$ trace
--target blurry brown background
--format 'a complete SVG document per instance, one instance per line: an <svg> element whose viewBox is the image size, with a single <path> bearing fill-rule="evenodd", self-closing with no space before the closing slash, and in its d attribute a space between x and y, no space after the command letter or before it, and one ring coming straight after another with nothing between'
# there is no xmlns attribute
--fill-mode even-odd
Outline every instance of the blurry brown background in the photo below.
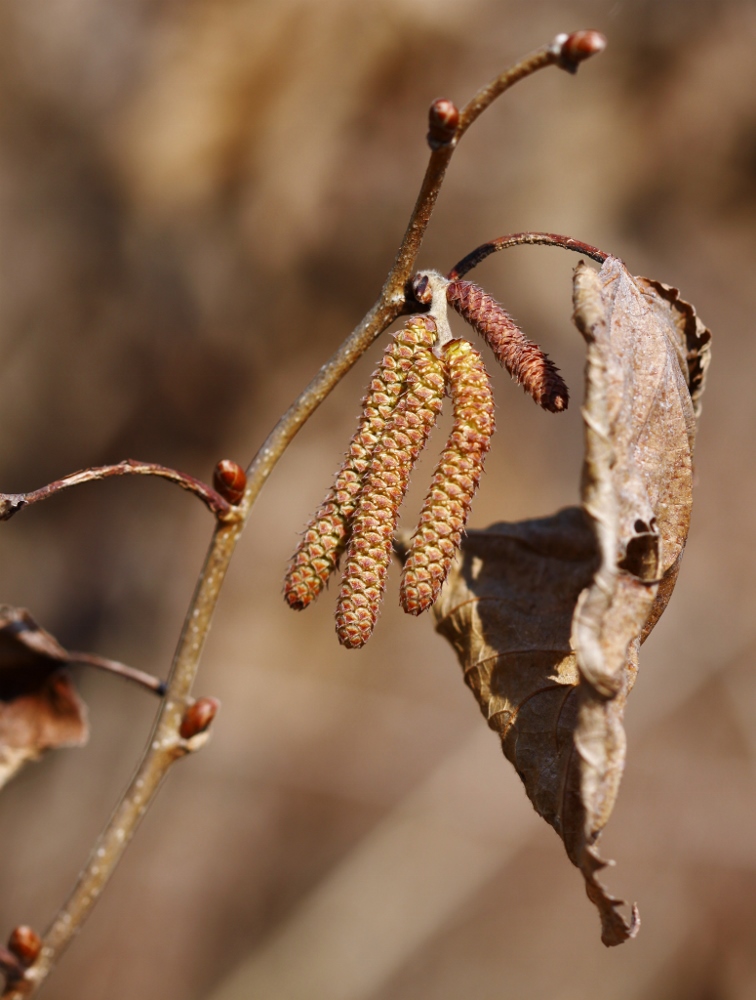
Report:
<svg viewBox="0 0 756 1000"><path fill-rule="evenodd" d="M756 996L756 530L754 271L756 264L756 4L747 0L192 0L5 0L0 10L0 480L3 491L25 491L86 465L133 457L161 462L206 477L222 455L246 462L282 411L372 303L393 256L425 166L426 106L441 94L462 102L506 64L562 31L594 26L608 34L609 48L574 78L550 69L507 94L466 136L453 162L420 262L443 270L484 239L520 229L562 231L621 255L631 270L678 285L716 334L699 442L693 530L675 598L642 654L641 675L627 712L629 758L619 804L603 840L610 888L642 907L639 939L609 952L600 945L598 919L555 834L536 817L431 622L398 613L395 578L375 637L362 653L339 649L332 628L333 590L308 612L295 616L281 602L280 578L299 531L324 491L354 425L358 399L379 347L353 371L299 436L269 482L234 562L197 685L224 703L209 747L175 769L87 927L64 958L45 996L83 1000L457 1000L541 1000L744 1000ZM68 646L100 652L164 675L212 526L206 510L160 481L116 480L72 491L1 526L0 600L27 607ZM70 886L146 740L155 703L118 680L86 674L79 681L92 713L89 747L58 752L28 769L4 791L0 811L0 934L22 921L43 929ZM574 406L563 418L539 412L503 374L496 377L499 428L472 524L545 514L576 500L580 462L581 339L570 324L572 254L524 247L490 259L476 274L560 364L573 390ZM421 470L405 524L423 495Z"/></svg>

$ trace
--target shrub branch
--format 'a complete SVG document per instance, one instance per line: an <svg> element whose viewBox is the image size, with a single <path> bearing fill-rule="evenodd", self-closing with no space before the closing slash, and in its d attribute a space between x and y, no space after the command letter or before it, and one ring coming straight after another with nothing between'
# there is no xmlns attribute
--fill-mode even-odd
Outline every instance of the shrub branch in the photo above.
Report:
<svg viewBox="0 0 756 1000"><path fill-rule="evenodd" d="M276 424L247 469L247 484L244 496L230 519L219 518L186 617L172 665L163 701L148 743L135 774L96 844L68 899L45 934L38 959L24 971L22 978L11 978L1 1000L21 1000L36 994L75 933L80 929L108 881L172 763L207 741L206 731L186 740L180 736L181 721L192 700L191 691L225 574L251 510L265 482L297 432L359 358L398 316L418 308L409 291L409 281L449 163L460 138L490 104L518 81L551 64L574 72L578 62L604 47L595 32L578 32L561 36L516 64L478 92L459 114L458 124L446 142L434 139L426 172L407 228L378 300L330 359ZM135 470L124 468L122 463L115 475ZM191 489L187 476L179 484ZM588 46L582 36L592 36Z"/></svg>

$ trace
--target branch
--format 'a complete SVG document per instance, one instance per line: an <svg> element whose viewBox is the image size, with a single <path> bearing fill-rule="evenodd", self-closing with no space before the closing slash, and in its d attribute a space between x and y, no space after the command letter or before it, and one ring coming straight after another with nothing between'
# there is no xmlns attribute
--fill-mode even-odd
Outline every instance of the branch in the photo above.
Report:
<svg viewBox="0 0 756 1000"><path fill-rule="evenodd" d="M166 479L199 497L206 506L221 520L235 519L239 516L230 503L214 489L192 476L158 464L128 459L114 465L95 467L79 471L31 492L18 494L0 494L0 520L8 520L22 508L46 499L63 490L88 482L97 481L114 476L131 475L147 475Z"/></svg>
<svg viewBox="0 0 756 1000"><path fill-rule="evenodd" d="M109 672L136 683L161 696L165 695L167 688L166 683L150 674L122 663L98 655L80 652L70 652L67 662L72 665L80 664Z"/></svg>
<svg viewBox="0 0 756 1000"><path fill-rule="evenodd" d="M459 279L470 271L490 255L501 250L520 245L543 245L559 247L583 254L603 265L608 255L597 248L567 236L547 233L525 232L506 235L481 245L467 255L451 269L447 276L450 281Z"/></svg>
<svg viewBox="0 0 756 1000"><path fill-rule="evenodd" d="M2 1000L20 1000L34 996L74 935L81 927L109 879L172 763L204 742L206 735L201 733L187 740L180 737L180 727L191 702L191 691L225 574L249 514L266 480L298 430L380 334L402 313L414 311L407 286L449 162L461 136L490 104L516 82L551 64L574 71L578 62L604 47L602 38L594 32L577 32L570 36L560 35L552 44L536 51L481 90L463 109L449 138L438 142L437 131L429 137L432 153L409 224L378 300L275 426L248 467L246 489L235 520L218 522L183 627L171 669L165 698L137 772L96 844L72 892L45 935L39 959L25 971L22 981L9 983ZM431 105L431 131L438 108Z"/></svg>
<svg viewBox="0 0 756 1000"><path fill-rule="evenodd" d="M245 513L254 502L270 472L302 425L380 334L400 315L414 310L416 304L408 293L408 284L449 163L461 137L494 100L519 81L548 66L555 65L573 72L579 62L604 49L605 39L595 31L580 31L567 35L560 35L549 45L537 50L503 73L475 95L459 113L458 123L445 142L437 142L433 128L438 106L442 104L446 116L451 102L437 101L431 105L429 142L431 154L423 181L404 236L378 300L330 360L279 421L260 449L247 470L248 482L244 505Z"/></svg>

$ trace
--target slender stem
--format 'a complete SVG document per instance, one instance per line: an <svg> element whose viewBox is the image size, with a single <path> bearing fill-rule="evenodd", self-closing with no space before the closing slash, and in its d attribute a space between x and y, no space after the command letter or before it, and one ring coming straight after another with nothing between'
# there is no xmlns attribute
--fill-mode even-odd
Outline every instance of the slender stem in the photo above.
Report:
<svg viewBox="0 0 756 1000"><path fill-rule="evenodd" d="M68 663L73 664L79 664L89 666L112 673L134 682L161 696L165 695L167 688L166 683L150 674L116 661L93 654L78 652L70 652Z"/></svg>
<svg viewBox="0 0 756 1000"><path fill-rule="evenodd" d="M24 969L17 956L5 947L0 946L0 970L7 978L11 983L17 980L23 975Z"/></svg>
<svg viewBox="0 0 756 1000"><path fill-rule="evenodd" d="M561 48L556 41L538 49L510 68L478 91L461 112L457 133L458 139L493 101L516 83L541 69L559 62Z"/></svg>
<svg viewBox="0 0 756 1000"><path fill-rule="evenodd" d="M451 269L447 276L449 280L457 280L469 272L491 254L510 247L522 245L543 245L559 247L583 254L603 264L609 255L597 248L570 237L548 233L524 232L503 236L483 244L467 255Z"/></svg>
<svg viewBox="0 0 756 1000"><path fill-rule="evenodd" d="M173 761L199 746L203 735L184 742L177 733L190 694L225 574L251 509L271 471L303 424L379 335L402 313L411 311L415 304L408 299L407 286L451 156L461 135L498 96L520 79L558 61L559 48L556 42L521 61L477 94L461 113L459 129L450 142L433 151L404 237L377 302L278 422L248 467L246 491L234 521L218 522L190 605L174 658L163 703L148 744L135 775L95 845L89 859L69 897L46 933L39 958L26 972L22 981L8 984L2 1000L21 1000L35 995L75 933L79 930L116 866Z"/></svg>
<svg viewBox="0 0 756 1000"><path fill-rule="evenodd" d="M46 499L63 490L89 482L97 481L114 476L131 475L146 475L167 479L199 497L216 516L222 519L232 519L239 516L233 507L216 491L201 481L192 476L158 464L127 459L117 464L90 468L76 472L34 491L20 494L0 494L0 520L7 520L24 507Z"/></svg>

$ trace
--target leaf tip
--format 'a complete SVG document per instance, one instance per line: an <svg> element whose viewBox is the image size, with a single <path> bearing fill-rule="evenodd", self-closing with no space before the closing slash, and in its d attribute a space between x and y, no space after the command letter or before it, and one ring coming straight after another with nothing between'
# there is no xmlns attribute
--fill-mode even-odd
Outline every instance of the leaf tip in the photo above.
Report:
<svg viewBox="0 0 756 1000"><path fill-rule="evenodd" d="M615 911L613 915L615 919L604 923L602 927L601 941L607 947L615 947L635 938L638 934L641 926L641 920L637 904L634 903L631 910L630 918L627 922Z"/></svg>

